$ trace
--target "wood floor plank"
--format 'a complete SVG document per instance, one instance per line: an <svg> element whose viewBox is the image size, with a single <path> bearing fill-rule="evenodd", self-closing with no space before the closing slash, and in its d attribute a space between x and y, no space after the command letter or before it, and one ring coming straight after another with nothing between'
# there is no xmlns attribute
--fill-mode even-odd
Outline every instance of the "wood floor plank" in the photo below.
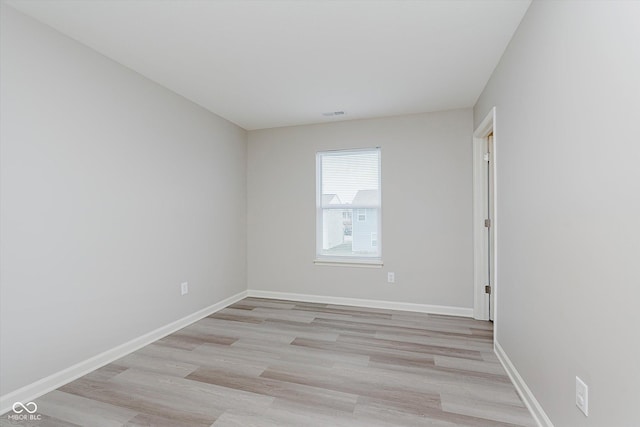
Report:
<svg viewBox="0 0 640 427"><path fill-rule="evenodd" d="M412 426L453 427L529 427L535 424L493 351L492 323L466 318L391 310L257 298L246 298L37 399L43 420L38 426L70 426L246 427L319 426L369 427ZM5 417L0 417L0 426L10 425Z"/></svg>
<svg viewBox="0 0 640 427"><path fill-rule="evenodd" d="M280 369L269 369L262 373L260 377L316 387L343 393L352 394L385 401L392 403L420 406L439 406L439 394L411 390L401 386L385 384L374 378L358 378L354 377L347 381L339 376L326 375L325 371L310 371L306 372Z"/></svg>
<svg viewBox="0 0 640 427"><path fill-rule="evenodd" d="M0 418L0 427L69 427L81 427L81 425L62 420L49 416L45 414L37 414L40 416L39 419L22 421L17 422L4 417Z"/></svg>
<svg viewBox="0 0 640 427"><path fill-rule="evenodd" d="M369 357L369 360L381 363L385 363L407 365L416 365L420 366L427 365L434 365L433 356L429 354L414 353L401 350L395 350L383 347L378 347L365 344L336 342L333 342L303 338L297 338L292 342L292 346L298 346L311 348L318 351L323 351L342 354L358 354Z"/></svg>
<svg viewBox="0 0 640 427"><path fill-rule="evenodd" d="M329 411L317 407L311 403L306 403L294 402L282 399L277 399L269 410L265 414L265 416L278 421L279 425L295 427L329 427L391 427L378 422L369 422L361 420L352 414L347 414L337 411Z"/></svg>
<svg viewBox="0 0 640 427"><path fill-rule="evenodd" d="M68 423L80 425L85 425L89 424L98 427L115 427L120 426L136 416L137 412L128 408L124 408L83 397L55 390L39 399L38 404L38 412Z"/></svg>
<svg viewBox="0 0 640 427"><path fill-rule="evenodd" d="M471 328L428 324L428 326L414 322L391 320L385 320L366 318L352 318L344 320L327 318L318 315L313 324L323 324L335 328L358 328L355 330L367 331L375 333L388 333L393 335L398 334L424 336L441 336L452 337L457 335L465 337L472 337Z"/></svg>
<svg viewBox="0 0 640 427"><path fill-rule="evenodd" d="M389 387L396 387L421 393L440 393L444 392L466 398L484 400L488 394L496 403L500 403L524 406L517 395L512 385L501 381L497 382L488 379L468 377L463 380L454 373L428 369L416 372L403 370L402 367L386 365L380 366L370 365L366 367L351 365L336 365L330 372L343 382L350 382L362 379L369 379L369 387L376 387L382 385ZM330 371L312 370L313 375L325 375Z"/></svg>
<svg viewBox="0 0 640 427"><path fill-rule="evenodd" d="M443 347L449 349L468 350L478 352L486 351L487 345L489 341L483 338L479 339L469 335L444 334L432 335L407 335L400 332L391 333L385 332L376 332L372 338L384 340L401 340L408 343L419 344L430 346ZM482 359L481 355L477 353L475 359Z"/></svg>
<svg viewBox="0 0 640 427"><path fill-rule="evenodd" d="M311 403L316 406L349 413L353 412L358 396L353 394L335 392L310 386L258 377L230 374L220 370L199 369L188 376L187 379L213 384L227 388L255 393L276 398L283 398L294 402Z"/></svg>
<svg viewBox="0 0 640 427"><path fill-rule="evenodd" d="M148 414L139 414L124 424L124 426L129 427L176 427L176 420Z"/></svg>
<svg viewBox="0 0 640 427"><path fill-rule="evenodd" d="M480 352L475 350L469 350L442 346L416 343L415 342L403 341L397 339L370 338L358 336L346 335L340 335L337 341L341 343L360 344L378 348L392 349L398 351L405 351L414 353L434 355L443 355L478 360L482 359Z"/></svg>
<svg viewBox="0 0 640 427"><path fill-rule="evenodd" d="M293 424L284 423L280 420L270 417L268 413L260 418L258 418L244 414L237 414L231 411L227 411L218 418L211 427L286 427Z"/></svg>
<svg viewBox="0 0 640 427"><path fill-rule="evenodd" d="M432 422L451 422L455 426L478 427L522 427L521 425L503 422L461 414L442 411L441 409L425 407L421 416L416 416L414 419L415 425L428 425ZM364 403L362 409L367 410L369 409ZM387 410L392 410L396 408L385 408ZM407 414L403 410L402 414Z"/></svg>
<svg viewBox="0 0 640 427"><path fill-rule="evenodd" d="M147 390L125 385L98 382L81 378L57 389L61 391L119 407L133 410L139 413L168 420L176 425L199 427L210 426L223 411L211 410L204 415L198 410L191 412L189 405L183 406L183 399L171 401L154 390ZM93 424L83 424L83 426L92 426Z"/></svg>
<svg viewBox="0 0 640 427"><path fill-rule="evenodd" d="M95 370L84 376L83 378L91 380L100 381L107 381L116 375L129 368L128 367L119 365L115 363L111 363ZM130 355L124 357L132 356L138 353L133 353Z"/></svg>
<svg viewBox="0 0 640 427"><path fill-rule="evenodd" d="M193 349L204 343L209 343L223 345L232 345L237 339L232 337L218 336L211 334L205 335L199 334L187 328L184 329L161 339L156 341L157 344L189 350Z"/></svg>
<svg viewBox="0 0 640 427"><path fill-rule="evenodd" d="M117 360L109 366L115 366L122 369L120 373L129 368L135 368L151 372L156 372L165 375L171 375L180 377L184 377L199 368L199 364L187 363L160 357L152 357L136 352ZM113 378L113 376L107 379Z"/></svg>
<svg viewBox="0 0 640 427"><path fill-rule="evenodd" d="M212 334L233 338L243 337L248 338L261 338L267 336L274 341L288 344L296 338L296 334L289 334L279 329L272 324L266 324L264 323L256 324L233 321L225 319L218 319L207 317L187 327L192 331L207 335Z"/></svg>
<svg viewBox="0 0 640 427"><path fill-rule="evenodd" d="M382 425L392 427L459 427L463 425L439 419L429 418L425 416L418 416L394 409L384 404L377 404L374 402L369 401L367 402L361 402L356 408L354 412L355 418L364 422L373 425Z"/></svg>
<svg viewBox="0 0 640 427"><path fill-rule="evenodd" d="M262 360L243 360L238 358L233 354L221 351L216 352L212 351L206 351L200 348L189 351L151 344L137 351L135 354L145 355L156 358L163 358L171 361L212 368L223 368L231 372L251 372L257 375L264 371L269 365ZM209 344L204 344L200 347L211 349L218 349L220 348Z"/></svg>
<svg viewBox="0 0 640 427"><path fill-rule="evenodd" d="M264 341L252 339L239 339L233 346L234 349L241 349L259 353L265 356L266 360L270 360L269 365L271 366L283 364L300 364L304 366L310 365L317 366L332 366L336 363L346 363L366 366L371 358L367 355L352 353L338 353L331 351L323 351L303 346L283 345L265 345Z"/></svg>
<svg viewBox="0 0 640 427"><path fill-rule="evenodd" d="M434 357L435 366L437 366L461 370L462 371L472 371L493 374L507 377L506 373L500 364L486 363L485 359L481 361L438 355Z"/></svg>
<svg viewBox="0 0 640 427"><path fill-rule="evenodd" d="M466 415L501 422L510 423L522 426L535 427L535 423L532 419L527 409L522 406L502 404L485 400L462 398L458 396L442 393L442 407L444 411L453 413Z"/></svg>
<svg viewBox="0 0 640 427"><path fill-rule="evenodd" d="M291 301L274 299L259 298L254 297L246 298L239 303L246 306L259 307L263 307L284 310L293 308L299 303ZM235 307L235 304L229 307Z"/></svg>
<svg viewBox="0 0 640 427"><path fill-rule="evenodd" d="M156 399L161 399L170 404L179 403L180 407L195 413L206 415L213 413L223 413L226 409L242 410L252 414L258 414L264 411L273 400L273 398L237 389L233 389L199 381L147 372L135 369L129 369L110 380L111 383L128 386L132 389L147 395L153 394Z"/></svg>

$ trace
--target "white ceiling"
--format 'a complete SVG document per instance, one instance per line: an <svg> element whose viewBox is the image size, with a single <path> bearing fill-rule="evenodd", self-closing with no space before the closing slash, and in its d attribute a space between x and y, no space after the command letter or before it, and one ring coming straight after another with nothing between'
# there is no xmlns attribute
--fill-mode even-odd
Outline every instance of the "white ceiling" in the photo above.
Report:
<svg viewBox="0 0 640 427"><path fill-rule="evenodd" d="M529 5L531 0L324 1L222 0L139 0L117 1L91 0L13 0L10 5L248 130L331 121L396 115L471 107L475 103ZM325 117L323 112L345 111L345 116Z"/></svg>

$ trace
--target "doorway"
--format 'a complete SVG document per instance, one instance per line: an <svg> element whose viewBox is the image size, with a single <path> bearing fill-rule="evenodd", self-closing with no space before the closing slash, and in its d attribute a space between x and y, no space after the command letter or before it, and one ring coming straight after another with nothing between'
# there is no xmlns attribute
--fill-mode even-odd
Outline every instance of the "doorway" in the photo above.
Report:
<svg viewBox="0 0 640 427"><path fill-rule="evenodd" d="M473 228L474 232L474 318L481 320L488 320L495 321L497 314L497 296L498 292L497 281L496 215L496 142L495 121L496 111L494 107L476 129L473 136L474 222Z"/></svg>

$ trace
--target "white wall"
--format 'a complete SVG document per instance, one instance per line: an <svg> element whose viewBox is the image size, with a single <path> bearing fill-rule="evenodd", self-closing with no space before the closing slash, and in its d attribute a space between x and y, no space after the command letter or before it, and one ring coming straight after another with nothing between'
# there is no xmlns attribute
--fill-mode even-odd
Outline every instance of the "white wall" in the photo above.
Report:
<svg viewBox="0 0 640 427"><path fill-rule="evenodd" d="M1 217L0 394L5 394L185 316L246 289L246 132L99 54L3 5L1 13ZM188 280L191 293L180 298L179 282Z"/></svg>
<svg viewBox="0 0 640 427"><path fill-rule="evenodd" d="M498 308L497 339L556 427L589 426L627 427L640 425L640 328L640 129L640 2L551 2L535 1L531 6L473 112L478 125L494 104L497 108L498 268ZM590 394L590 415L586 419L574 405L575 375L586 381Z"/></svg>
<svg viewBox="0 0 640 427"><path fill-rule="evenodd" d="M468 109L448 112L273 129L249 132L248 165L248 270L249 289L255 290L426 304L469 308L473 306L472 199L471 153L472 111ZM383 269L324 266L314 265L315 251L315 155L317 151L380 146L382 151L382 244ZM387 271L396 272L396 283L392 285L386 282Z"/></svg>

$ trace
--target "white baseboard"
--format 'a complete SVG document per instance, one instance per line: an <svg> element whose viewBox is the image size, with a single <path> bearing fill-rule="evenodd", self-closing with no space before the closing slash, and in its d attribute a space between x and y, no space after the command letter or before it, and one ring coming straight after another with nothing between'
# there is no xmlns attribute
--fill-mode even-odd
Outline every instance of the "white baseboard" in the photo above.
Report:
<svg viewBox="0 0 640 427"><path fill-rule="evenodd" d="M469 308L446 306L421 304L364 299L300 294L254 290L248 290L248 296L262 298L288 300L306 302L341 305L347 305L361 307L376 308L407 311L436 314L466 317L473 317L473 309Z"/></svg>
<svg viewBox="0 0 640 427"><path fill-rule="evenodd" d="M246 297L248 291L244 291L148 333L102 353L78 363L70 367L0 397L0 415L10 410L14 402L29 402L76 379L139 349L222 309Z"/></svg>
<svg viewBox="0 0 640 427"><path fill-rule="evenodd" d="M503 366L523 401L539 427L554 427L551 421L544 411L542 407L537 400L503 349L496 340L494 343L494 352Z"/></svg>

